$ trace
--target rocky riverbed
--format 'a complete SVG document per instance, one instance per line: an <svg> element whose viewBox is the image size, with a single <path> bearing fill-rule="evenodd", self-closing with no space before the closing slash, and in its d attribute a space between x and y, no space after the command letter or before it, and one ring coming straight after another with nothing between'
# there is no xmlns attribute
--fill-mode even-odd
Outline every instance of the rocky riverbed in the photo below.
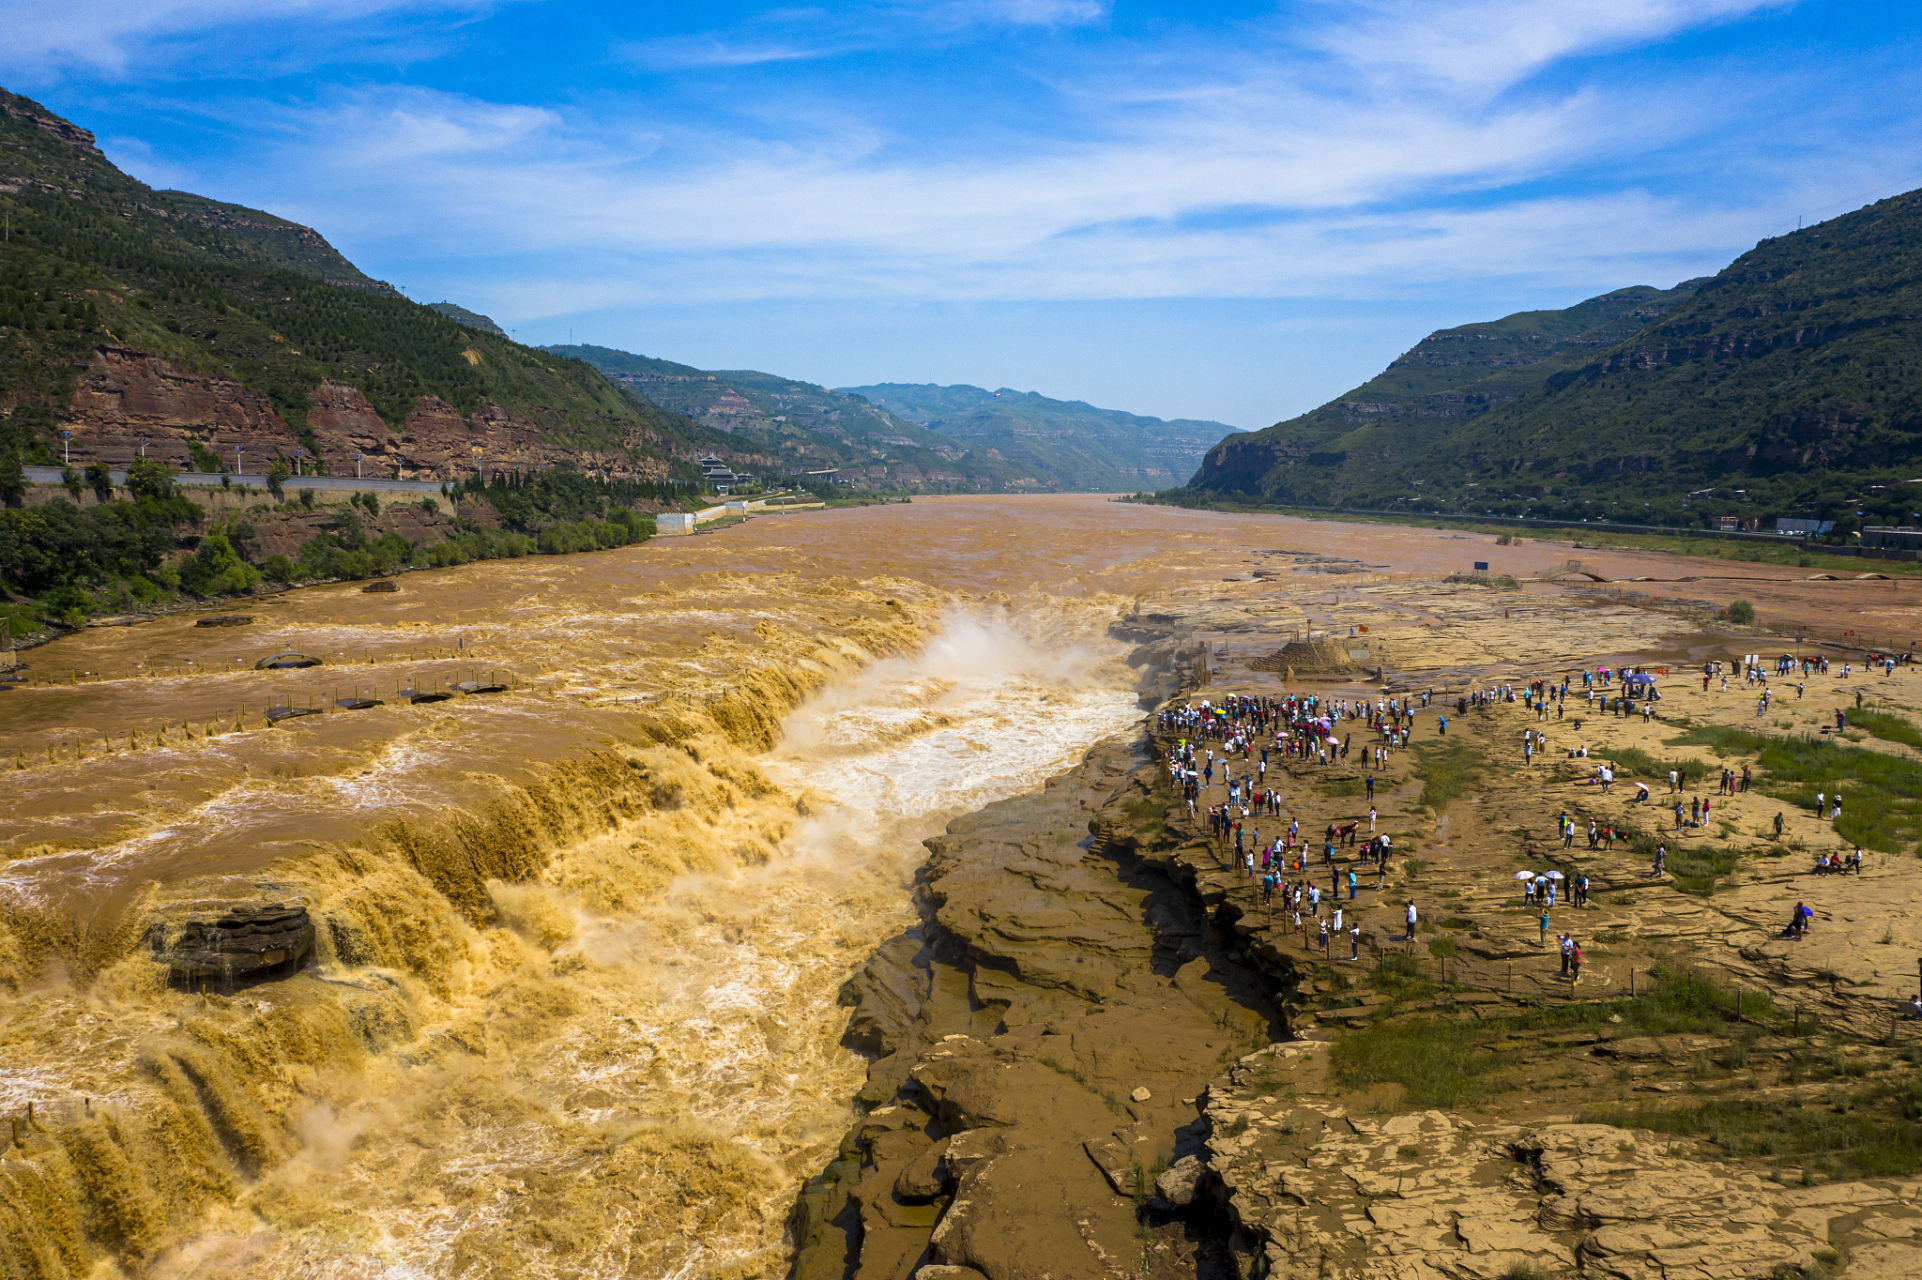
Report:
<svg viewBox="0 0 1922 1280"><path fill-rule="evenodd" d="M1401 751L1377 777L1381 822L1411 854L1362 905L1367 955L1343 965L1278 923L1222 844L1189 823L1166 786L1151 725L1102 744L1040 794L1005 800L934 838L919 887L922 926L884 946L847 988L851 1043L874 1055L858 1122L796 1207L797 1276L959 1280L1161 1275L1424 1278L1808 1279L1922 1275L1922 1185L1899 1158L1885 1177L1823 1117L1872 1111L1871 1124L1903 1124L1916 1054L1876 1032L1874 975L1799 981L1765 957L1767 929L1744 918L1779 875L1736 858L1721 894L1571 851L1529 829L1578 777L1489 759L1509 732L1509 703L1496 703L1455 730L1479 755L1466 804L1432 803L1427 755ZM1358 660L1300 672L1274 659L1275 630L1255 601L1215 595L1117 626L1166 671L1143 702L1280 691L1278 681L1359 697L1420 686L1490 687L1526 669L1498 659L1502 633L1529 640L1558 666L1683 645L1702 623L1689 610L1535 601L1519 621L1487 591L1439 591L1399 626L1363 591L1349 608L1372 611L1374 646L1408 665L1369 673ZM1595 985L1578 991L1504 913L1515 894L1508 864L1520 858L1583 867L1606 898L1576 926L1596 941ZM1357 808L1360 767L1279 764L1269 774L1307 830ZM1668 721L1590 723L1584 736L1613 751L1657 747L1687 716L1671 703ZM1462 1078L1441 1086L1387 1063L1431 1046ZM1405 895L1419 895L1443 924L1406 939L1391 921ZM1746 796L1732 839L1763 830L1778 801ZM1773 980L1773 1002L1726 1005L1739 985ZM1852 913L1877 891L1837 889ZM1451 1105L1433 1105L1423 1089L1455 1088Z"/></svg>

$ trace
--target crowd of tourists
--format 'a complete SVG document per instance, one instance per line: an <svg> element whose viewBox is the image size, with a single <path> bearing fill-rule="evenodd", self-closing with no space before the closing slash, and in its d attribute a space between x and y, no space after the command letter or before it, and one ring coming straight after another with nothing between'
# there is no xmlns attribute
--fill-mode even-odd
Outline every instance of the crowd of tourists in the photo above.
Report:
<svg viewBox="0 0 1922 1280"><path fill-rule="evenodd" d="M1654 717L1663 668L1600 666L1554 680L1494 684L1439 701L1434 690L1368 699L1304 693L1279 696L1239 695L1169 707L1160 713L1161 740L1169 744L1163 763L1192 820L1208 831L1244 878L1259 881L1260 902L1271 918L1278 914L1304 946L1325 954L1348 933L1351 959L1359 956L1361 928L1354 904L1363 888L1385 891L1393 841L1374 806L1377 778L1415 737L1419 717L1432 714L1434 736L1446 735L1449 717L1498 704L1518 704L1530 722L1522 728L1522 761L1531 766L1548 745L1540 725L1568 718L1570 694L1577 691L1589 714ZM1320 768L1345 763L1359 740L1367 817L1328 822L1319 833L1305 836L1284 792L1268 780L1270 761ZM1783 655L1771 661L1750 654L1729 665L1713 660L1702 665L1703 691L1736 678L1755 690L1764 713L1771 699L1770 678L1829 674L1829 658ZM1714 795L1684 795L1692 775L1679 765L1667 774L1675 831L1705 830L1720 800L1749 793L1754 775L1748 765L1719 769ZM1550 910L1559 904L1578 909L1590 905L1588 876L1520 873L1524 903L1540 909L1541 946L1549 945ZM1583 833L1591 850L1612 851L1617 841L1636 838L1613 821L1590 817L1584 830L1566 810L1555 821L1560 848L1569 850ZM1557 935L1564 976L1579 981L1582 949L1571 933ZM1829 874L1862 873L1860 851L1817 859L1816 871ZM1824 788L1816 796L1817 816L1833 823L1841 817L1841 796ZM1615 780L1615 765L1603 760L1587 780L1608 795ZM1785 936L1804 937L1814 913L1799 902ZM1655 840L1649 875L1667 875L1668 848ZM1403 903L1408 941L1415 937L1418 915L1414 901ZM1878 655L1872 661L1885 675L1910 657ZM1632 804L1651 801L1649 784L1635 780ZM1570 759L1589 757L1586 745L1566 749ZM1773 821L1778 841L1784 833L1781 814ZM1844 711L1836 709L1836 729L1847 723ZM1848 678L1853 665L1842 663L1840 677Z"/></svg>

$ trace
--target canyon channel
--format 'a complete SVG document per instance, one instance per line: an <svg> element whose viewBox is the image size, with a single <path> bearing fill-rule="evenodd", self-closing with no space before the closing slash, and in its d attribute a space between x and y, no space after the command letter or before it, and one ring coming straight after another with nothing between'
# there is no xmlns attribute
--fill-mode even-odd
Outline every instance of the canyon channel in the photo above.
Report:
<svg viewBox="0 0 1922 1280"><path fill-rule="evenodd" d="M911 1275L925 1263L946 1277L1257 1273L1334 1247L1277 1232L1238 1208L1209 1116L1270 1044L1312 1031L1299 958L1249 935L1168 802L1143 718L1181 691L1373 697L1418 686L1463 689L1599 663L1689 661L1757 646L1716 630L1718 587L1665 585L1722 571L1650 551L1580 551L1596 582L1561 580L1571 549L1537 542L1500 552L1513 591L1445 579L1496 553L1488 537L1040 497L944 499L763 519L693 539L404 575L392 594L328 585L247 602L247 624L199 628L195 614L77 633L24 655L32 683L1 692L0 1109L18 1121L0 1172L0 1275L214 1277ZM311 963L280 980L178 980L168 961L191 923L265 905L303 908L314 929ZM1913 591L1746 565L1740 592L1808 637L1912 626ZM1131 1167L1214 1166L1215 1204L1144 1218L1126 1190ZM1321 674L1269 662L1292 641L1352 633L1365 657ZM1589 1263L1553 1232L1480 1254L1490 1276L1516 1259ZM1409 790L1396 814L1430 848L1448 849L1447 812L1420 812ZM397 694L462 685L500 690L410 705ZM255 669L284 650L322 659L305 670ZM1484 1274L1469 1263L1378 1274ZM331 707L268 727L268 711ZM964 1154L961 1134L1007 1130Z"/></svg>

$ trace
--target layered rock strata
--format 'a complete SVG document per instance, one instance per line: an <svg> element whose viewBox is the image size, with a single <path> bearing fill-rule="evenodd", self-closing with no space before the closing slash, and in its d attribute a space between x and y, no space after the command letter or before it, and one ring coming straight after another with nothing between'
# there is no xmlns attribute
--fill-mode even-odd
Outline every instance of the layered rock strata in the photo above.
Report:
<svg viewBox="0 0 1922 1280"><path fill-rule="evenodd" d="M1210 1197L1195 1198L1202 1142L1196 1102L1208 1077L1276 1031L1268 983L1236 960L1195 900L1135 856L1138 845L1160 840L1167 795L1139 734L1102 743L1076 768L1035 795L1009 800L957 821L933 841L920 888L927 923L882 948L849 985L850 1038L878 1055L859 1101L867 1114L844 1140L839 1159L805 1188L796 1216L799 1276L909 1277L1174 1276L1223 1265L1224 1234L1188 1225L1214 1211Z"/></svg>
<svg viewBox="0 0 1922 1280"><path fill-rule="evenodd" d="M159 356L130 347L102 344L95 350L60 421L75 465L101 460L117 468L142 455L180 467L192 467L196 448L231 468L237 457L246 471L261 472L274 457L291 458L308 447L267 395L230 378L187 370ZM615 450L550 441L541 424L487 401L465 414L436 396L421 396L400 428L390 426L355 385L325 379L311 391L307 422L312 448L329 474L427 480L454 480L502 469L531 470L562 459L587 470L605 467L622 475L636 471L626 440ZM658 442L648 441L647 452L658 452Z"/></svg>
<svg viewBox="0 0 1922 1280"><path fill-rule="evenodd" d="M1922 1276L1922 1181L1901 1177L1801 1187L1671 1154L1665 1135L1556 1118L1535 1125L1475 1124L1445 1111L1363 1111L1330 1084L1326 1043L1274 1044L1246 1058L1207 1092L1207 1162L1245 1238L1260 1241L1262 1268L1271 1280L1347 1277L1357 1280L1491 1280L1518 1275L1593 1277L1597 1280L1726 1280L1832 1275L1835 1262L1846 1257L1848 1277Z"/></svg>

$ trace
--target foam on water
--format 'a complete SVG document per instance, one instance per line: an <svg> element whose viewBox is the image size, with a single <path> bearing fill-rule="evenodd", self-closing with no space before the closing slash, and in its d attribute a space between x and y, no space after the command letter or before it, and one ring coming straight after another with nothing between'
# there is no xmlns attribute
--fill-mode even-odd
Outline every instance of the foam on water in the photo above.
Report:
<svg viewBox="0 0 1922 1280"><path fill-rule="evenodd" d="M954 613L920 653L877 662L788 716L780 745L759 763L789 815L802 794L807 817L769 826L748 811L681 834L743 851L609 912L589 905L632 834L595 837L561 851L540 881L490 887L503 926L476 935L465 988L431 1005L445 1034L470 1053L378 1058L301 1123L301 1152L247 1197L258 1216L214 1223L161 1269L168 1276L212 1275L243 1257L256 1273L367 1277L443 1276L488 1257L488 1274L531 1276L770 1276L786 1269L785 1217L800 1181L832 1156L866 1063L838 1043L847 1018L836 992L879 942L915 923L908 890L926 838L953 816L1034 787L1140 716L1120 648L1102 635L1106 609L1061 605L1025 612ZM410 747L394 746L361 776L325 784L344 799L379 786ZM522 1017L539 1020L510 1053L481 1049Z"/></svg>

